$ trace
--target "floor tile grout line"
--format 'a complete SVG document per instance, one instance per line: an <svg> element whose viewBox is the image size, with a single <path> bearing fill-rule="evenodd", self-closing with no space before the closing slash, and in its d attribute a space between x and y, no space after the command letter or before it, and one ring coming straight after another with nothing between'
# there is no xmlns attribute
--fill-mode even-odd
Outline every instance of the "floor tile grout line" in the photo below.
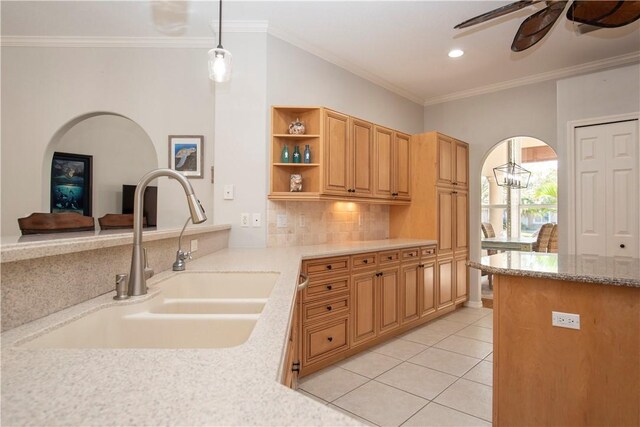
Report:
<svg viewBox="0 0 640 427"><path fill-rule="evenodd" d="M380 425L360 415L346 409L340 406L336 405L331 402L326 405L328 406L332 405L341 409L342 410L347 412L372 424L372 425L380 427Z"/></svg>
<svg viewBox="0 0 640 427"><path fill-rule="evenodd" d="M341 408L342 409L359 417L360 418L364 419L369 422L375 425L375 426L379 426L378 424L361 415L347 410L341 406L338 405L334 403L336 401L347 394L348 394L356 390L373 381L375 380L371 379L368 379L370 380L366 382L339 397L330 402L329 403Z"/></svg>
<svg viewBox="0 0 640 427"><path fill-rule="evenodd" d="M461 335L458 335L457 333L453 334L458 337L471 339L477 341L489 344L493 344L493 342L485 341L477 338L469 337Z"/></svg>
<svg viewBox="0 0 640 427"><path fill-rule="evenodd" d="M444 393L455 384L464 379L464 380L469 381L469 380L462 378L464 377L460 377L449 386L435 397L432 400L432 402L446 407L466 414L490 423L494 423L493 422L492 420L488 420L484 418L461 410L447 405L440 402L436 402L437 398ZM489 386L492 390L493 390L493 387ZM493 398L492 401L493 403Z"/></svg>
<svg viewBox="0 0 640 427"><path fill-rule="evenodd" d="M403 426L405 424L418 413L428 406L428 405L433 402L431 400L427 400L427 404L426 402L425 405L420 408L410 416L397 426L399 427Z"/></svg>
<svg viewBox="0 0 640 427"><path fill-rule="evenodd" d="M456 377L457 378L463 378L463 376L460 376L456 374L451 374L453 373L443 371L439 369L434 368L427 366L422 365L414 362L408 361L405 362L413 365L433 370L437 372L445 374ZM465 375L472 369L476 366L477 366L477 362L473 367L466 371L463 375ZM479 360L478 363L482 361L483 360Z"/></svg>

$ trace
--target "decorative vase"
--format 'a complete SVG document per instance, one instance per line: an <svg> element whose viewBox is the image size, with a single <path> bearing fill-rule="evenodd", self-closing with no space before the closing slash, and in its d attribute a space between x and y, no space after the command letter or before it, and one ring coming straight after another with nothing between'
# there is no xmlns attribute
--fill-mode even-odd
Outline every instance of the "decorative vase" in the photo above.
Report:
<svg viewBox="0 0 640 427"><path fill-rule="evenodd" d="M296 120L290 123L288 128L289 134L296 135L300 135L305 134L306 129L304 124L305 123L301 122L297 117Z"/></svg>
<svg viewBox="0 0 640 427"><path fill-rule="evenodd" d="M311 157L309 144L306 144L305 147L303 158L303 162L309 164L307 163L311 163Z"/></svg>
<svg viewBox="0 0 640 427"><path fill-rule="evenodd" d="M294 149L294 151L292 155L293 161L291 162L296 163L301 163L301 154L299 150L299 146L296 145Z"/></svg>

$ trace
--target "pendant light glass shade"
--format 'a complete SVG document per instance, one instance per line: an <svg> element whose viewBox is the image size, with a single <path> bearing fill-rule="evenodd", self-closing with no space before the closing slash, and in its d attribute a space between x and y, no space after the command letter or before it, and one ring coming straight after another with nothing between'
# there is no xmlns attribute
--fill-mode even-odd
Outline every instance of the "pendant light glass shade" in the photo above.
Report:
<svg viewBox="0 0 640 427"><path fill-rule="evenodd" d="M227 50L219 46L218 48L212 49L208 52L209 56L208 66L210 79L216 82L221 83L229 81L231 76L232 54Z"/></svg>

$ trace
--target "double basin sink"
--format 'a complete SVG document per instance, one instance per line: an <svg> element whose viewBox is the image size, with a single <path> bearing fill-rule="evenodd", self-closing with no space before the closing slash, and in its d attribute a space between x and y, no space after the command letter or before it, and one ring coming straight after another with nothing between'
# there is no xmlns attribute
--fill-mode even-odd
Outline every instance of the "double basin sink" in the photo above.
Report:
<svg viewBox="0 0 640 427"><path fill-rule="evenodd" d="M248 272L183 272L170 277L151 287L149 292L161 291L149 299L137 302L131 300L101 309L52 330L24 343L20 347L33 349L40 348L222 348L240 345L248 339L270 295L279 274L267 272L252 273Z"/></svg>

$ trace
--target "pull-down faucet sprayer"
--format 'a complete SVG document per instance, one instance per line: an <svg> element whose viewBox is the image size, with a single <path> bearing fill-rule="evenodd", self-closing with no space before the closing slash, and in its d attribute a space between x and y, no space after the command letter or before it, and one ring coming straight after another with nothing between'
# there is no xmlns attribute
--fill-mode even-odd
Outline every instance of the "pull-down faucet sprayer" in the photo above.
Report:
<svg viewBox="0 0 640 427"><path fill-rule="evenodd" d="M134 217L133 246L131 266L128 285L127 296L137 296L147 294L144 259L142 243L143 207L143 196L146 188L150 182L159 177L166 176L176 179L182 186L186 194L192 222L195 224L203 223L207 218L202 207L195 195L192 186L185 176L171 169L158 169L145 174L140 180L136 188L134 195Z"/></svg>

